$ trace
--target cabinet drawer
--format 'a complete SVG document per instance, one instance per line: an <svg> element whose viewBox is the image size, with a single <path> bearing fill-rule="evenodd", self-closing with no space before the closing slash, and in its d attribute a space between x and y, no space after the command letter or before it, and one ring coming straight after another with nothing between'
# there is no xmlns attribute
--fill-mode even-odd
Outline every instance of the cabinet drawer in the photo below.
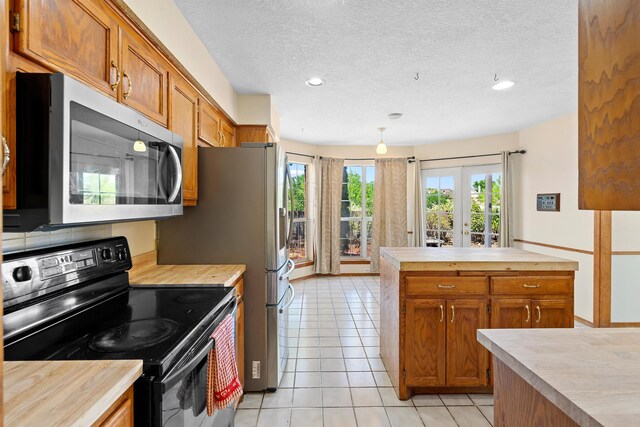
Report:
<svg viewBox="0 0 640 427"><path fill-rule="evenodd" d="M525 294L529 295L550 294L572 294L573 290L573 279L569 277L559 276L521 276L517 277L491 277L491 292L494 294Z"/></svg>
<svg viewBox="0 0 640 427"><path fill-rule="evenodd" d="M406 283L407 295L442 294L482 295L487 294L488 288L488 279L484 277L431 277L407 276Z"/></svg>

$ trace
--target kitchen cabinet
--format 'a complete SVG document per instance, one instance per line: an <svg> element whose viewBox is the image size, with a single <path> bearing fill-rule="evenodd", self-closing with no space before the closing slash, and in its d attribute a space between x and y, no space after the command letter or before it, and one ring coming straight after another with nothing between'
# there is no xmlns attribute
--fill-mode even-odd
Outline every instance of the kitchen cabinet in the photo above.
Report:
<svg viewBox="0 0 640 427"><path fill-rule="evenodd" d="M148 31L135 21L133 16L112 0L15 0L12 19L12 52L6 81L5 102L8 106L3 131L12 156L3 180L3 209L16 209L15 86L12 82L16 70L26 72L62 72L82 81L91 87L142 113L154 121L173 130L185 139L183 155L183 197L185 205L190 206L197 204L197 145L212 146L234 146L236 137L235 124L213 105L209 96L188 74Z"/></svg>
<svg viewBox="0 0 640 427"><path fill-rule="evenodd" d="M446 301L442 299L411 299L406 302L406 337L405 341L406 349L406 376L407 384L411 386L445 386L446 329L445 316Z"/></svg>
<svg viewBox="0 0 640 427"><path fill-rule="evenodd" d="M14 50L37 63L54 68L85 82L109 96L116 97L120 72L118 66L118 23L112 11L104 1L71 0L16 0L19 26L14 29Z"/></svg>
<svg viewBox="0 0 640 427"><path fill-rule="evenodd" d="M133 407L133 385L121 396L116 401L100 418L100 419L93 424L94 427L133 427L134 423L133 414L134 416Z"/></svg>
<svg viewBox="0 0 640 427"><path fill-rule="evenodd" d="M122 49L121 53L122 81L119 87L119 101L141 112L162 125L167 126L168 63L152 48L150 44L132 30L121 29L121 37Z"/></svg>
<svg viewBox="0 0 640 427"><path fill-rule="evenodd" d="M222 116L216 108L208 101L200 97L199 101L198 122L198 138L201 143L200 145L212 147L217 147L221 146L221 122Z"/></svg>
<svg viewBox="0 0 640 427"><path fill-rule="evenodd" d="M275 141L275 138L268 125L239 125L236 129L236 142L239 146L243 142L249 142L270 143Z"/></svg>
<svg viewBox="0 0 640 427"><path fill-rule="evenodd" d="M235 288L236 298L238 298L238 307L236 313L236 361L238 368L238 373L241 384L244 386L244 366L245 362L244 351L244 337L245 333L244 320L244 301L243 297L244 291L243 280L241 277L234 285Z"/></svg>
<svg viewBox="0 0 640 427"><path fill-rule="evenodd" d="M427 248L382 248L381 253L381 304L380 354L399 399L408 399L413 393L451 393L490 392L492 387L490 355L476 340L478 329L499 328L568 328L573 326L573 292L574 272L578 263L511 248L502 249L498 252L494 249L469 249L432 251Z"/></svg>
<svg viewBox="0 0 640 427"><path fill-rule="evenodd" d="M637 196L640 190L637 160L640 156L640 45L640 2L632 0L603 1L599 0L581 0L579 4L579 43L578 48L579 70L578 115L579 209L596 210L640 210L640 200Z"/></svg>
<svg viewBox="0 0 640 427"><path fill-rule="evenodd" d="M197 157L198 95L196 89L187 81L176 73L170 74L169 113L169 127L173 132L182 136L183 140L182 160L183 166L183 202L185 206L190 205L195 205L197 201L198 180L197 171L198 164Z"/></svg>
<svg viewBox="0 0 640 427"><path fill-rule="evenodd" d="M450 387L463 386L486 386L488 378L488 352L477 342L476 335L478 329L488 328L488 306L486 300L474 299L447 300L447 332L446 365L447 369L446 380L446 385Z"/></svg>

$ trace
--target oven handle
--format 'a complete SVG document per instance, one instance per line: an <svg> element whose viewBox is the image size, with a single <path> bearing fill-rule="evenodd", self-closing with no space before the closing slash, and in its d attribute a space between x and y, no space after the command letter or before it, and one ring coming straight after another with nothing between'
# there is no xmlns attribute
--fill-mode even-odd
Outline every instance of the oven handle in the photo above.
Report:
<svg viewBox="0 0 640 427"><path fill-rule="evenodd" d="M169 203L173 203L177 196L181 188L182 182L182 166L178 155L174 148L170 145L167 146L171 154L175 164L176 168L176 183L174 188L168 200Z"/></svg>
<svg viewBox="0 0 640 427"><path fill-rule="evenodd" d="M211 349L215 348L215 341L211 338L208 343L196 354L190 358L190 361L174 372L165 378L161 379L162 383L168 388L173 384L175 379L180 377L184 372L188 372L194 368L198 364L199 364L204 357ZM238 307L240 297L238 294L233 300L233 308L229 313L227 309L228 305L223 311L223 313L216 318L213 323L218 323L218 319L229 314L234 316Z"/></svg>

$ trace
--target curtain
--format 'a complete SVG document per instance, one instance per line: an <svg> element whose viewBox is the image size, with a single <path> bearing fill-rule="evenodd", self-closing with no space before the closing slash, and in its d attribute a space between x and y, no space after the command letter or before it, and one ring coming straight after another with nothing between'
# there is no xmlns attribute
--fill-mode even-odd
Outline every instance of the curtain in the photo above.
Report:
<svg viewBox="0 0 640 427"><path fill-rule="evenodd" d="M316 169L317 207L316 218L317 216L315 247L314 255L315 259L315 272L319 274L332 274L336 275L340 273L340 215L344 159L326 158L321 158Z"/></svg>
<svg viewBox="0 0 640 427"><path fill-rule="evenodd" d="M373 211L371 258L371 272L378 272L380 263L379 256L380 247L407 247L407 158L400 159L376 159L375 164L374 198Z"/></svg>
<svg viewBox="0 0 640 427"><path fill-rule="evenodd" d="M413 195L414 199L413 226L413 236L412 243L414 247L422 247L425 243L425 239L424 232L425 234L424 219L424 191L422 185L422 181L421 174L422 172L419 161L414 161L414 191Z"/></svg>
<svg viewBox="0 0 640 427"><path fill-rule="evenodd" d="M500 247L511 247L513 244L513 202L513 162L511 159L508 151L501 151L502 170L502 174L500 212Z"/></svg>

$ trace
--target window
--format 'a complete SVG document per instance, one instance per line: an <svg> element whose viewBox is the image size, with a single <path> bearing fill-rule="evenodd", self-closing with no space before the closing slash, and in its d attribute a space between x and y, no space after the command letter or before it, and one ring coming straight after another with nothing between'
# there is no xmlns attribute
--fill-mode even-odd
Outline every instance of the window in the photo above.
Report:
<svg viewBox="0 0 640 427"><path fill-rule="evenodd" d="M290 206L293 217L293 228L289 251L289 256L291 260L298 261L309 260L307 232L308 227L307 182L307 172L308 166L305 164L291 162L289 166L292 179L292 184L294 197L293 206L291 206L291 201L289 201Z"/></svg>
<svg viewBox="0 0 640 427"><path fill-rule="evenodd" d="M343 173L341 212L341 225L340 238L341 256L345 258L370 258L373 204L375 170L374 166L359 165L357 166L345 166Z"/></svg>
<svg viewBox="0 0 640 427"><path fill-rule="evenodd" d="M83 204L104 205L112 205L116 203L116 175L96 173L86 173L85 171L82 175L82 184Z"/></svg>

